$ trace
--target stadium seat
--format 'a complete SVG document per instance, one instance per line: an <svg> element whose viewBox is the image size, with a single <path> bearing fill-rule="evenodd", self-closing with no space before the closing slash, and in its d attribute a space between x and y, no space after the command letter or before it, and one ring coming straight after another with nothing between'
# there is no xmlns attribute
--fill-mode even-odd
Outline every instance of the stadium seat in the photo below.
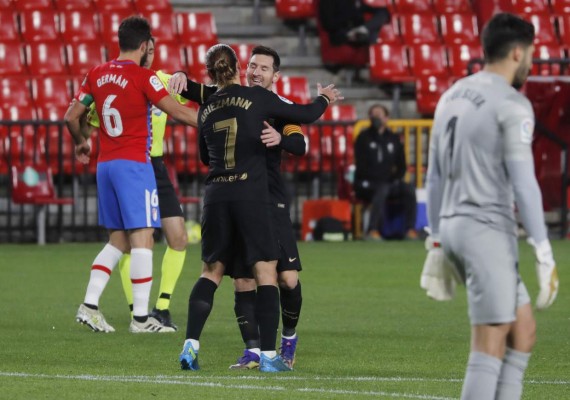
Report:
<svg viewBox="0 0 570 400"><path fill-rule="evenodd" d="M198 165L200 164L198 148L198 136L197 131L194 127L179 125L175 125L167 127L167 131L172 131L168 135L169 139L166 144L165 149L168 154L168 159L172 161L171 163L175 168L178 173L195 175L198 171Z"/></svg>
<svg viewBox="0 0 570 400"><path fill-rule="evenodd" d="M100 40L98 14L93 12L90 10L67 10L59 12L60 27L60 31L65 43L69 44L94 40Z"/></svg>
<svg viewBox="0 0 570 400"><path fill-rule="evenodd" d="M130 14L134 14L135 12L134 6L131 0L94 0L94 5L98 12L102 14L110 11L113 12L127 12Z"/></svg>
<svg viewBox="0 0 570 400"><path fill-rule="evenodd" d="M560 16L566 15L570 14L570 0L550 0L550 2L552 9L553 14Z"/></svg>
<svg viewBox="0 0 570 400"><path fill-rule="evenodd" d="M308 81L305 76L282 76L274 85L274 91L278 94L298 104L306 104L310 102L311 98Z"/></svg>
<svg viewBox="0 0 570 400"><path fill-rule="evenodd" d="M59 174L72 175L76 172L83 171L86 167L76 161L75 154L75 145L71 136L65 127L61 126L61 130L56 126L52 126L47 130L46 145L46 162L52 169L54 173Z"/></svg>
<svg viewBox="0 0 570 400"><path fill-rule="evenodd" d="M431 14L433 11L432 5L430 0L394 0L395 11L402 14L426 13Z"/></svg>
<svg viewBox="0 0 570 400"><path fill-rule="evenodd" d="M440 42L440 39L437 30L436 19L435 15L430 13L425 13L423 14L405 14L400 16L400 30L405 43L409 45L415 44Z"/></svg>
<svg viewBox="0 0 570 400"><path fill-rule="evenodd" d="M6 105L21 107L30 107L33 103L29 79L24 74L19 76L5 77L0 77L0 101L3 106Z"/></svg>
<svg viewBox="0 0 570 400"><path fill-rule="evenodd" d="M392 12L393 8L393 5L392 0L364 0L363 3L368 6L373 7L386 7L390 9Z"/></svg>
<svg viewBox="0 0 570 400"><path fill-rule="evenodd" d="M480 32L488 20L495 14L499 12L512 12L512 7L511 0L473 0L473 9L477 16L479 28Z"/></svg>
<svg viewBox="0 0 570 400"><path fill-rule="evenodd" d="M448 44L457 44L479 42L479 34L476 16L473 14L445 14L440 17L441 31L444 43Z"/></svg>
<svg viewBox="0 0 570 400"><path fill-rule="evenodd" d="M246 73L252 49L257 45L253 44L232 44L230 45L234 50L238 58L240 65L240 77L243 85L247 85Z"/></svg>
<svg viewBox="0 0 570 400"><path fill-rule="evenodd" d="M108 12L99 12L99 20L101 36L104 44L108 46L112 44L118 44L118 29L120 24L122 20L132 15L132 12L128 10L116 10Z"/></svg>
<svg viewBox="0 0 570 400"><path fill-rule="evenodd" d="M534 43L535 45L557 43L557 39L554 27L554 22L553 18L548 14L540 15L542 14L533 14L524 16L524 17L534 25L535 29L535 38Z"/></svg>
<svg viewBox="0 0 570 400"><path fill-rule="evenodd" d="M148 20L151 27L152 35L157 39L157 43L168 42L178 42L179 40L174 14L169 10L164 10L162 11L141 11L142 15Z"/></svg>
<svg viewBox="0 0 570 400"><path fill-rule="evenodd" d="M134 0L134 5L136 10L142 13L160 11L165 11L172 12L172 7L169 0Z"/></svg>
<svg viewBox="0 0 570 400"><path fill-rule="evenodd" d="M181 42L187 44L211 43L213 44L218 42L217 32L214 15L208 12L186 13L179 12L181 13L175 13L176 22Z"/></svg>
<svg viewBox="0 0 570 400"><path fill-rule="evenodd" d="M45 104L36 102L36 114L38 120L55 121L63 121L65 113L66 113L69 107L69 101L65 104L61 104L49 103Z"/></svg>
<svg viewBox="0 0 570 400"><path fill-rule="evenodd" d="M0 107L2 110L1 114L4 120L13 121L20 121L27 120L25 121L33 120L37 119L36 111L32 104L16 106L9 103L5 103Z"/></svg>
<svg viewBox="0 0 570 400"><path fill-rule="evenodd" d="M313 0L276 0L275 3L276 14L278 18L285 19L304 19L311 18L315 16L315 6Z"/></svg>
<svg viewBox="0 0 570 400"><path fill-rule="evenodd" d="M381 27L378 38L377 43L401 43L402 41L398 24L398 16L392 13L390 23L387 24Z"/></svg>
<svg viewBox="0 0 570 400"><path fill-rule="evenodd" d="M341 221L346 232L350 232L351 228L351 207L349 202L345 200L319 199L321 200L307 200L303 202L302 223L302 229L301 240L311 240L314 227L319 219L325 217L332 217Z"/></svg>
<svg viewBox="0 0 570 400"><path fill-rule="evenodd" d="M367 46L355 47L348 45L335 46L331 45L328 34L325 30L320 27L320 23L318 26L320 44L321 60L325 66L365 67L369 60L369 54Z"/></svg>
<svg viewBox="0 0 570 400"><path fill-rule="evenodd" d="M20 26L20 31L25 42L29 42L50 41L59 39L59 28L56 22L57 21L56 12L55 10L44 10L40 11L27 11L19 14Z"/></svg>
<svg viewBox="0 0 570 400"><path fill-rule="evenodd" d="M49 75L69 75L68 69L65 63L64 48L61 43L61 41L51 41L47 42L38 42L25 45L27 63L30 74L34 76Z"/></svg>
<svg viewBox="0 0 570 400"><path fill-rule="evenodd" d="M327 155L331 158L329 171L336 170L340 167L344 168L354 162L354 155L352 138L353 136L353 124L357 119L356 108L350 104L334 104L329 106L321 118L322 121L335 122L343 122L352 123L349 125L323 126L321 130L322 135L321 140L322 157L326 159Z"/></svg>
<svg viewBox="0 0 570 400"><path fill-rule="evenodd" d="M209 83L211 80L208 75L207 71L205 67L205 57L207 50L211 47L212 43L206 43L204 44L197 44L186 46L185 48L188 66L188 71L190 76L195 80L199 82L205 83Z"/></svg>
<svg viewBox="0 0 570 400"><path fill-rule="evenodd" d="M559 44L549 44L536 45L533 57L535 59L542 60L561 59L565 58L564 50ZM561 64L557 63L534 63L532 69L531 75L552 76L556 76L561 75ZM565 68L568 74L568 64Z"/></svg>
<svg viewBox="0 0 570 400"><path fill-rule="evenodd" d="M54 0L54 4L56 9L60 11L74 11L89 10L93 11L94 7L91 0Z"/></svg>
<svg viewBox="0 0 570 400"><path fill-rule="evenodd" d="M53 10L53 5L52 0L13 0L12 2L15 9L20 12L30 11Z"/></svg>
<svg viewBox="0 0 570 400"><path fill-rule="evenodd" d="M3 28L2 41L16 41L20 40L20 35L18 30L17 21L17 14L10 9L0 9L0 24Z"/></svg>
<svg viewBox="0 0 570 400"><path fill-rule="evenodd" d="M35 78L31 79L31 88L32 98L36 106L47 105L57 105L68 106L71 99L71 83L67 76L55 76L51 77L47 77Z"/></svg>
<svg viewBox="0 0 570 400"><path fill-rule="evenodd" d="M570 13L568 14L562 15L557 18L558 25L560 37L560 40L563 46L570 47ZM569 4L569 11L570 9L570 2Z"/></svg>
<svg viewBox="0 0 570 400"><path fill-rule="evenodd" d="M152 69L157 71L162 70L167 73L171 74L177 71L187 71L187 66L183 48L181 48L179 43L163 42L157 42L155 46L154 59Z"/></svg>
<svg viewBox="0 0 570 400"><path fill-rule="evenodd" d="M451 45L448 50L449 60L449 65L452 75L457 78L463 77L467 75L467 67L470 60L475 59L483 59L483 51L481 46L478 42L469 44Z"/></svg>
<svg viewBox="0 0 570 400"><path fill-rule="evenodd" d="M410 47L410 66L412 71L412 75L418 78L424 76L436 75L437 76L450 76L449 72L445 47L440 44L432 44L426 43Z"/></svg>
<svg viewBox="0 0 570 400"><path fill-rule="evenodd" d="M0 75L12 75L27 74L27 69L24 60L22 44L18 41L0 41Z"/></svg>
<svg viewBox="0 0 570 400"><path fill-rule="evenodd" d="M66 45L67 57L69 68L72 75L84 75L92 68L97 65L101 64L105 62L105 48L101 45L100 41L89 41L89 42L70 44Z"/></svg>
<svg viewBox="0 0 570 400"><path fill-rule="evenodd" d="M427 75L419 78L416 82L416 93L417 111L424 116L433 116L438 101L441 96L453 83L453 77Z"/></svg>
<svg viewBox="0 0 570 400"><path fill-rule="evenodd" d="M468 1L464 0L433 0L433 4L436 14L455 14L462 13L471 14L472 10L470 5Z"/></svg>
<svg viewBox="0 0 570 400"><path fill-rule="evenodd" d="M12 0L0 0L0 10L5 11L14 11L13 3Z"/></svg>
<svg viewBox="0 0 570 400"><path fill-rule="evenodd" d="M511 12L518 14L550 14L549 10L547 0L511 0Z"/></svg>
<svg viewBox="0 0 570 400"><path fill-rule="evenodd" d="M377 44L369 46L370 56L370 79L373 81L400 83L413 81L409 67L408 58L405 45L400 44Z"/></svg>

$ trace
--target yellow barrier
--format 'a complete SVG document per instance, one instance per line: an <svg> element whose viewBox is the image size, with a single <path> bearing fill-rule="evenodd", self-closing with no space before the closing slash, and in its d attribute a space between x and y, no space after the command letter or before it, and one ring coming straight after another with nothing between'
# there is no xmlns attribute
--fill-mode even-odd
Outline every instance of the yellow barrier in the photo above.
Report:
<svg viewBox="0 0 570 400"><path fill-rule="evenodd" d="M406 158L406 162L408 167L405 178L406 182L410 182L410 170L415 171L416 188L423 188L423 178L425 173L424 160L427 160L427 156L429 149L429 142L433 120L424 120L390 120L387 125L395 134L404 134L404 146ZM370 125L370 120L360 120L355 123L353 133L353 141L355 141L361 130L368 128ZM412 144L412 139L415 146L415 160L411 159L410 149Z"/></svg>

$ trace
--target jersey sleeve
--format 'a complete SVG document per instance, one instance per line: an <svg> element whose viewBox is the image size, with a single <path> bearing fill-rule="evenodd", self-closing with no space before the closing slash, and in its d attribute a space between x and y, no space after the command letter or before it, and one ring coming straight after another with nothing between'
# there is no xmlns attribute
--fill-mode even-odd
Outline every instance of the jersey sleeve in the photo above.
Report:
<svg viewBox="0 0 570 400"><path fill-rule="evenodd" d="M525 161L533 159L532 150L532 143L534 128L534 116L531 104L525 97L517 93L506 98L500 105L497 110L497 116L499 125L504 136L504 161Z"/></svg>
<svg viewBox="0 0 570 400"><path fill-rule="evenodd" d="M141 88L145 95L151 103L156 104L162 99L166 96L170 95L161 81L155 73L149 70L143 69L141 72Z"/></svg>
<svg viewBox="0 0 570 400"><path fill-rule="evenodd" d="M165 88L168 86L168 83L172 75L166 73L160 70L155 72L157 73L156 74L160 80L163 84ZM176 95L174 95L174 99L179 103L185 105L188 101L188 100L179 94Z"/></svg>
<svg viewBox="0 0 570 400"><path fill-rule="evenodd" d="M179 93L182 97L198 104L201 105L213 94L217 91L217 86L209 86L195 82L187 78L187 85L188 89Z"/></svg>
<svg viewBox="0 0 570 400"><path fill-rule="evenodd" d="M91 103L87 116L87 123L92 126L96 128L100 128L100 121L95 107L95 103Z"/></svg>
<svg viewBox="0 0 570 400"><path fill-rule="evenodd" d="M256 91L256 96L264 109L267 116L272 118L296 121L300 123L311 123L318 119L324 112L329 104L329 100L323 95L318 96L312 103L305 105L299 105L288 102L278 96L274 93L258 86L254 87Z"/></svg>
<svg viewBox="0 0 570 400"><path fill-rule="evenodd" d="M88 77L91 70L85 77L80 87L78 92L75 97L75 99L88 108L94 101Z"/></svg>

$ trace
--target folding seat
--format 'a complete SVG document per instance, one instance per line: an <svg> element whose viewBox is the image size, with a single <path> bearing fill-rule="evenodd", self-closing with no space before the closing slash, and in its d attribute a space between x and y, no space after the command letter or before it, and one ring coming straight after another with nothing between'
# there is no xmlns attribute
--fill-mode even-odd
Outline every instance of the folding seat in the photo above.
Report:
<svg viewBox="0 0 570 400"><path fill-rule="evenodd" d="M410 66L413 74L416 78L429 75L445 76L449 76L449 72L447 60L446 50L444 46L440 44L426 44L415 45L410 48Z"/></svg>
<svg viewBox="0 0 570 400"><path fill-rule="evenodd" d="M563 45L570 48L570 2L569 5L569 14L562 15L557 18L560 37L560 40Z"/></svg>
<svg viewBox="0 0 570 400"><path fill-rule="evenodd" d="M395 9L398 13L402 14L423 13L432 13L433 11L432 5L430 0L394 0Z"/></svg>
<svg viewBox="0 0 570 400"><path fill-rule="evenodd" d="M198 148L198 134L196 129L192 127L177 124L166 128L167 130L171 130L170 139L165 148L168 149L169 159L171 159L175 168L178 173L195 175L198 170L198 165L200 164Z"/></svg>
<svg viewBox="0 0 570 400"><path fill-rule="evenodd" d="M22 44L18 41L14 40L15 41L0 41L0 75L12 75L27 74L27 69L24 60Z"/></svg>
<svg viewBox="0 0 570 400"><path fill-rule="evenodd" d="M89 42L70 44L66 45L68 65L72 75L80 75L85 74L92 68L105 62L105 50L99 41L89 41Z"/></svg>
<svg viewBox="0 0 570 400"><path fill-rule="evenodd" d="M249 62L252 49L257 45L254 44L233 44L229 45L234 49L238 58L240 65L240 77L243 84L247 85L246 72L247 74L247 67Z"/></svg>
<svg viewBox="0 0 570 400"><path fill-rule="evenodd" d="M550 0L550 3L552 8L553 14L561 16L570 14L570 0Z"/></svg>
<svg viewBox="0 0 570 400"><path fill-rule="evenodd" d="M277 17L284 19L298 19L296 20L311 18L315 16L315 8L313 0L276 0L275 5L276 13Z"/></svg>
<svg viewBox="0 0 570 400"><path fill-rule="evenodd" d="M405 43L408 44L430 43L441 42L437 31L436 18L434 14L428 13L422 14L405 14L400 16L400 30Z"/></svg>
<svg viewBox="0 0 570 400"><path fill-rule="evenodd" d="M162 11L145 11L140 13L148 20L152 31L152 35L157 39L157 43L166 42L178 42L179 40L174 14L169 10Z"/></svg>
<svg viewBox="0 0 570 400"><path fill-rule="evenodd" d="M473 0L473 9L477 16L479 28L480 32L489 19L495 14L501 12L512 12L512 5L511 0Z"/></svg>
<svg viewBox="0 0 570 400"><path fill-rule="evenodd" d="M3 28L2 40L7 41L20 40L20 35L18 30L17 21L17 14L10 9L0 8L0 24Z"/></svg>
<svg viewBox="0 0 570 400"><path fill-rule="evenodd" d="M211 43L206 44L197 44L185 46L188 68L189 75L193 78L198 82L205 83L209 83L211 80L208 75L205 65L205 57L207 50L211 47Z"/></svg>
<svg viewBox="0 0 570 400"><path fill-rule="evenodd" d="M451 45L448 52L449 58L449 65L452 76L458 78L466 76L468 72L467 69L470 60L475 59L483 59L483 51L479 43L468 43L470 44ZM477 68L480 69L481 65L479 64Z"/></svg>
<svg viewBox="0 0 570 400"><path fill-rule="evenodd" d="M274 91L278 94L298 104L306 104L310 102L311 98L308 81L305 76L281 76L274 86Z"/></svg>
<svg viewBox="0 0 570 400"><path fill-rule="evenodd" d="M152 69L157 71L162 70L167 73L173 73L177 71L186 71L187 67L183 48L182 48L179 43L164 42L166 43L157 42L155 46L154 55L154 59Z"/></svg>
<svg viewBox="0 0 570 400"><path fill-rule="evenodd" d="M10 0L0 0L0 10L6 11L10 11L10 12L14 11L13 2Z"/></svg>
<svg viewBox="0 0 570 400"><path fill-rule="evenodd" d="M353 125L340 124L333 126L322 126L322 138L323 142L321 147L330 151L331 161L331 169L335 170L339 167L343 167L352 164L354 160L353 144L352 140L353 134ZM322 121L335 122L347 122L354 123L357 119L357 115L355 107L350 104L334 104L329 106L321 118ZM325 157L324 153L322 156Z"/></svg>
<svg viewBox="0 0 570 400"><path fill-rule="evenodd" d="M102 41L106 45L114 44L118 44L118 29L122 20L134 14L129 10L114 10L107 12L99 12L99 23Z"/></svg>
<svg viewBox="0 0 570 400"><path fill-rule="evenodd" d="M179 13L175 13L176 22L181 42L185 44L208 43L214 44L218 42L217 32L215 19L212 13L206 12L198 12L194 13L190 12L185 13L181 12Z"/></svg>
<svg viewBox="0 0 570 400"><path fill-rule="evenodd" d="M391 82L395 83L408 82L413 80L409 67L409 63L405 45L400 44L377 44L369 46L370 58L370 78L372 81Z"/></svg>
<svg viewBox="0 0 570 400"><path fill-rule="evenodd" d="M39 165L45 164L45 131L26 124L18 124L12 126L9 130L8 134L4 139L3 148L4 146L4 157L6 157L8 164L18 166L29 163Z"/></svg>
<svg viewBox="0 0 570 400"><path fill-rule="evenodd" d="M74 11L89 10L93 11L94 7L91 0L54 0L55 8L60 11Z"/></svg>
<svg viewBox="0 0 570 400"><path fill-rule="evenodd" d="M76 172L84 171L85 167L75 160L75 145L71 135L64 126L60 127L56 126L52 126L46 133L46 155L47 163L53 170L54 174L59 174L72 175Z"/></svg>
<svg viewBox="0 0 570 400"><path fill-rule="evenodd" d="M401 43L402 41L398 24L398 16L392 13L390 23L387 24L381 27L378 38L377 43Z"/></svg>
<svg viewBox="0 0 570 400"><path fill-rule="evenodd" d="M71 100L71 83L67 76L46 76L48 77L34 78L31 80L32 98L37 107L45 105L58 105L67 107Z"/></svg>
<svg viewBox="0 0 570 400"><path fill-rule="evenodd" d="M93 12L90 10L67 10L59 12L60 27L60 31L65 43L69 44L94 40L100 40L98 14Z"/></svg>
<svg viewBox="0 0 570 400"><path fill-rule="evenodd" d="M417 109L419 113L425 116L433 116L438 101L441 96L453 83L453 77L441 76L428 75L420 77L416 81L416 95Z"/></svg>
<svg viewBox="0 0 570 400"><path fill-rule="evenodd" d="M548 44L536 45L533 57L534 60L542 60L561 59L565 58L564 50L561 46L555 43ZM534 62L531 73L532 75L553 76L561 75L561 63L538 63ZM565 69L568 70L568 64Z"/></svg>
<svg viewBox="0 0 570 400"><path fill-rule="evenodd" d="M444 43L448 44L455 44L479 42L479 34L476 16L473 14L445 14L440 17L441 31Z"/></svg>
<svg viewBox="0 0 570 400"><path fill-rule="evenodd" d="M29 10L20 14L20 30L24 41L27 42L50 41L59 39L59 28L56 22L56 11L52 9L47 10L37 11Z"/></svg>
<svg viewBox="0 0 570 400"><path fill-rule="evenodd" d="M134 5L136 10L142 13L148 12L161 11L167 11L172 12L172 7L169 0L134 0Z"/></svg>
<svg viewBox="0 0 570 400"><path fill-rule="evenodd" d="M433 0L433 4L436 14L451 14L464 13L471 14L472 10L469 1L463 0Z"/></svg>
<svg viewBox="0 0 570 400"><path fill-rule="evenodd" d="M66 104L48 103L45 104L36 102L36 114L38 120L55 121L63 121L65 113L66 113L69 107L69 100Z"/></svg>
<svg viewBox="0 0 570 400"><path fill-rule="evenodd" d="M554 28L554 23L553 18L548 14L533 14L529 15L525 15L525 19L529 20L534 26L535 30L535 36L534 45L545 44L556 43L557 39L556 34Z"/></svg>
<svg viewBox="0 0 570 400"><path fill-rule="evenodd" d="M511 10L513 13L520 14L550 14L549 10L547 0L512 0Z"/></svg>
<svg viewBox="0 0 570 400"><path fill-rule="evenodd" d="M365 46L355 47L350 45L332 46L330 42L328 33L318 24L321 58L324 65L329 66L338 66L338 65L350 67L364 67L368 64L369 58L368 48Z"/></svg>
<svg viewBox="0 0 570 400"><path fill-rule="evenodd" d="M53 5L52 0L13 0L12 2L14 7L16 11L23 12L33 10L37 11L44 10L53 10Z"/></svg>
<svg viewBox="0 0 570 400"><path fill-rule="evenodd" d="M371 7L386 7L390 9L392 12L393 8L393 5L392 0L364 0L363 3Z"/></svg>
<svg viewBox="0 0 570 400"><path fill-rule="evenodd" d="M94 4L97 11L102 14L110 11L115 12L127 12L131 14L135 14L135 10L131 0L94 0Z"/></svg>
<svg viewBox="0 0 570 400"><path fill-rule="evenodd" d="M30 73L32 76L50 75L68 75L69 73L68 69L65 63L64 48L60 41L50 41L46 42L38 42L25 45L26 59Z"/></svg>
<svg viewBox="0 0 570 400"><path fill-rule="evenodd" d="M8 104L11 106L24 107L28 107L33 104L32 95L30 88L30 82L26 76L17 76L5 77L0 77L0 101L3 106Z"/></svg>

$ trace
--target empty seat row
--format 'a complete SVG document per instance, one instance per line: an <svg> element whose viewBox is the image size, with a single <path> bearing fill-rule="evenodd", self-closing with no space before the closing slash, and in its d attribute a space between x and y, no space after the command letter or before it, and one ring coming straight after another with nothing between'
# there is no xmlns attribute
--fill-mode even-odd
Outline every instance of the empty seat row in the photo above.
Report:
<svg viewBox="0 0 570 400"><path fill-rule="evenodd" d="M169 0L75 0L2 0L0 3L0 9L13 9L21 12L37 10L95 10L103 12L120 10L139 11L173 10Z"/></svg>

